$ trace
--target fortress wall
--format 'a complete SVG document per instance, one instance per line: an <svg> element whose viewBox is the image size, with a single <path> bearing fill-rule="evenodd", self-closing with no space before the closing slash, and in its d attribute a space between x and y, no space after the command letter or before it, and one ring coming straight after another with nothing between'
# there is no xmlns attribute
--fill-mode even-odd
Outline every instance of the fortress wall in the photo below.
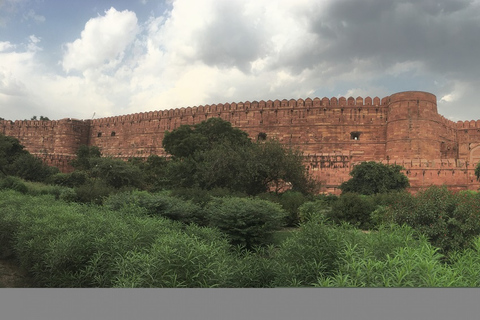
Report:
<svg viewBox="0 0 480 320"><path fill-rule="evenodd" d="M63 119L56 121L32 121L28 120L22 121L0 121L0 130L3 134L17 138L26 149L33 154L74 154L80 145L88 143L87 138L89 127L88 121L69 119Z"/></svg>
<svg viewBox="0 0 480 320"><path fill-rule="evenodd" d="M49 165L56 166L62 171L67 172L72 170L68 163L74 156L76 151L80 145L88 145L89 122L80 120L68 119L63 119L56 121L33 121L29 120L19 121L0 121L0 133L17 138L20 142L32 154L40 158Z"/></svg>
<svg viewBox="0 0 480 320"><path fill-rule="evenodd" d="M165 155L161 144L165 131L175 129L182 125L192 125L216 116L231 122L233 126L246 131L252 139L256 140L260 132L267 134L267 138L275 138L285 144L300 148L304 152L310 173L323 183L323 192L340 193L338 186L350 178L349 173L353 165L365 161L377 161L400 164L405 168L404 172L410 178L412 192L431 185L447 184L451 189L475 189L479 187L474 175L475 164L480 161L480 121L466 121L452 122L437 113L436 96L425 92L412 91L397 93L385 98L353 97L275 100L218 104L148 112L90 120L63 119L56 121L0 121L0 132L18 138L27 150L40 157L48 164L59 166L62 171L70 171L68 164L81 144L99 146L104 155L127 159L131 157L147 157L151 154Z"/></svg>
<svg viewBox="0 0 480 320"><path fill-rule="evenodd" d="M418 159L402 159L394 162L385 160L380 162L387 164L398 164L405 168L402 172L407 176L410 182L410 186L409 191L414 193L434 185L445 185L451 190L457 191L464 190L478 190L480 185L475 176L475 167L467 164L466 161L462 161L457 159L438 159L434 160ZM349 174L355 164L350 162L350 157L346 155L326 156L312 156L311 154L306 162L310 173L316 180L321 182L321 193L340 194L339 185L352 177Z"/></svg>
<svg viewBox="0 0 480 320"><path fill-rule="evenodd" d="M458 142L458 150L459 148L458 154L459 158L467 159L472 165L478 163L480 160L480 120L475 121L459 121L456 123Z"/></svg>
<svg viewBox="0 0 480 320"><path fill-rule="evenodd" d="M384 158L386 114L387 110L378 98L347 98L335 98L261 101L219 104L135 114L92 120L89 143L100 147L104 155L125 157L136 156L143 157L152 154L165 154L161 145L165 130L173 130L182 125L192 125L214 117L219 117L232 123L232 125L246 131L252 139L256 140L259 133L266 133L268 138L274 138L283 143L299 147L306 153L325 153L351 151L360 159L371 159ZM358 133L358 140L352 139L352 131Z"/></svg>
<svg viewBox="0 0 480 320"><path fill-rule="evenodd" d="M2 120L0 123L0 132L5 135L14 137L18 139L22 145L24 145L27 150L32 153L53 153L55 148L55 137L57 125L57 121L8 121Z"/></svg>

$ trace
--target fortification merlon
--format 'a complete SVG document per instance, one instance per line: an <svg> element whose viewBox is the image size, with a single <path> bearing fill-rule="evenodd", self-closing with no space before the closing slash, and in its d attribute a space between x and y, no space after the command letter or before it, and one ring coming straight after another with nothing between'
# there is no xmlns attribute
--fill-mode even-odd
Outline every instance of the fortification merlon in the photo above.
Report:
<svg viewBox="0 0 480 320"><path fill-rule="evenodd" d="M277 109L323 107L385 107L389 101L389 97L385 97L381 99L378 96L373 98L369 97L364 98L360 97L351 97L347 98L343 97L321 98L293 99L251 101L213 104L209 105L190 106L186 107L153 111L147 112L129 114L112 117L101 118L93 120L93 125L115 121L121 122L147 120L162 118L173 118L173 117L194 115L198 113L203 114L228 112L243 111L253 111L267 109Z"/></svg>
<svg viewBox="0 0 480 320"><path fill-rule="evenodd" d="M459 129L476 129L480 128L480 120L472 120L468 121L457 121L456 124L456 128Z"/></svg>

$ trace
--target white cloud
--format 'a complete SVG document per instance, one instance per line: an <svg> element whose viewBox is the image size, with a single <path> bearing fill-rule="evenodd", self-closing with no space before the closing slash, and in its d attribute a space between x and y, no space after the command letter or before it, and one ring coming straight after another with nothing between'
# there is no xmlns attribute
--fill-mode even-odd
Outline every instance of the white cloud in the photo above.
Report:
<svg viewBox="0 0 480 320"><path fill-rule="evenodd" d="M439 97L439 111L454 112L455 106L466 101L474 105L473 99L465 98L470 91L474 97L476 80L458 80L465 74L475 75L477 66L471 63L480 49L463 45L466 41L455 32L460 29L473 46L476 34L476 24L464 23L461 17L467 10L463 0L455 7L444 1L437 6L415 7L412 1L404 0L409 5L402 7L392 0L371 0L362 5L344 0L317 1L308 0L177 0L172 3L172 9L161 16L152 16L146 21L138 22L135 12L112 9L87 21L83 31L71 39L77 39L64 45L64 56L60 62L66 74L56 74L43 68L37 57L41 49L41 37L31 36L26 45L0 41L0 93L0 110L6 106L7 92L16 94L16 101L11 94L9 102L27 108L45 108L44 115L54 119L65 117L88 118L95 112L98 117L206 104L274 99L306 98L316 94L320 96L380 96L406 90L430 90ZM442 19L448 20L449 11L455 12L456 29L441 26ZM428 23L416 18L423 13ZM452 47L442 47L451 40ZM8 111L13 117L20 112ZM468 62L469 68L465 68L464 60ZM410 9L396 12L397 8Z"/></svg>
<svg viewBox="0 0 480 320"><path fill-rule="evenodd" d="M46 21L46 19L44 16L36 14L36 12L32 9L30 9L27 13L23 14L23 19L25 20L29 20L31 19L38 23L42 23Z"/></svg>
<svg viewBox="0 0 480 320"><path fill-rule="evenodd" d="M14 49L15 47L16 46L12 44L8 41L0 41L0 53L4 51L6 51L10 49Z"/></svg>
<svg viewBox="0 0 480 320"><path fill-rule="evenodd" d="M82 72L86 70L103 66L109 68L117 66L122 60L127 46L131 44L139 30L135 13L127 10L119 12L113 7L104 13L106 15L90 19L86 24L80 38L71 43L66 44L66 51L62 61L62 65L65 71L77 70Z"/></svg>

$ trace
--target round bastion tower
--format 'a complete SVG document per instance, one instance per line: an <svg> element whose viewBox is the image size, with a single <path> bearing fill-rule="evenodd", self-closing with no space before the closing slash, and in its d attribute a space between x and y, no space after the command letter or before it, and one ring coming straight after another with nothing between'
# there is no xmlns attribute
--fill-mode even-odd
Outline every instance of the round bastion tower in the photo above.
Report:
<svg viewBox="0 0 480 320"><path fill-rule="evenodd" d="M440 147L441 143L437 136L439 124L437 120L438 116L436 98L436 96L430 93L415 91L408 91L391 95L388 99L387 106L388 109L386 131L386 155L388 160L411 159L439 159L441 155Z"/></svg>

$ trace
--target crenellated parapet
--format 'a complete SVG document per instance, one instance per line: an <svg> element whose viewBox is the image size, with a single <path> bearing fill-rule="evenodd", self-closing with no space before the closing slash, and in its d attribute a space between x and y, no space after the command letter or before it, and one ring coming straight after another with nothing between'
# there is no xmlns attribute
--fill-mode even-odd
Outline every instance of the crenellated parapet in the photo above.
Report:
<svg viewBox="0 0 480 320"><path fill-rule="evenodd" d="M364 161L374 161L402 165L412 184L412 191L433 184L446 184L453 189L479 188L474 175L474 167L480 160L480 121L462 121L454 122L438 114L436 97L428 92L408 91L393 94L384 98L374 97L345 97L268 100L220 103L144 112L89 120L63 119L54 121L0 121L0 132L18 138L27 149L50 164L56 164L64 170L69 170L68 162L81 144L99 147L104 155L122 159L133 157L145 158L152 154L165 155L162 145L164 134L183 125L193 125L214 117L219 117L247 132L253 141L266 136L303 151L309 172L325 186L323 191L337 193L340 184L350 178L349 173L355 165Z"/></svg>

